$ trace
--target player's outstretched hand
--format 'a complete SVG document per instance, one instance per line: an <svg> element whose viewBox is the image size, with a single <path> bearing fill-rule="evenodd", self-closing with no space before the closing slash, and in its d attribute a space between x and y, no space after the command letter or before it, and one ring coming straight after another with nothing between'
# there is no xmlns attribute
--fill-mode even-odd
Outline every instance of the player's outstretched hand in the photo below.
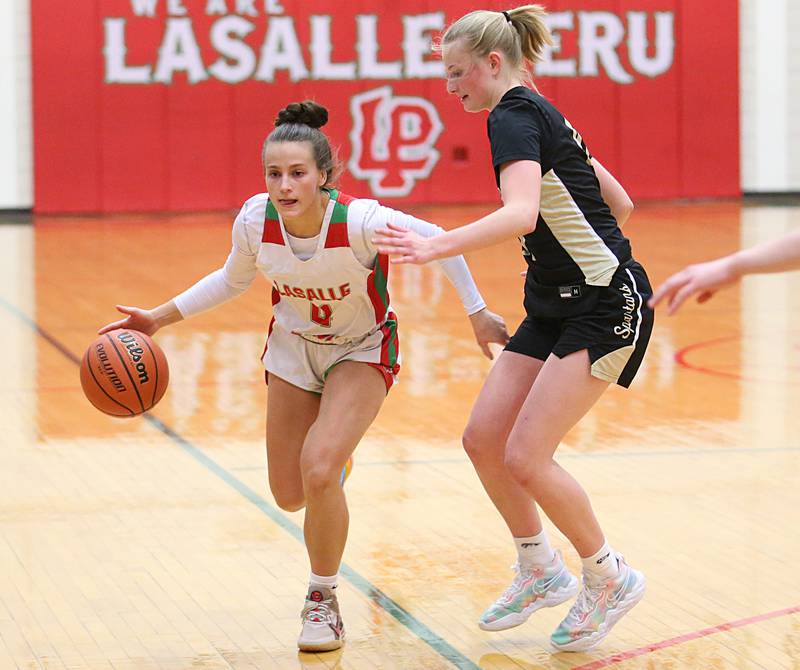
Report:
<svg viewBox="0 0 800 670"><path fill-rule="evenodd" d="M386 227L376 230L373 236L372 241L379 253L388 255L392 263L404 263L423 264L434 260L429 240L414 232L392 223L388 223Z"/></svg>
<svg viewBox="0 0 800 670"><path fill-rule="evenodd" d="M668 278L655 292L648 303L651 308L655 308L662 300L667 299L667 310L669 315L674 314L685 301L693 295L697 295L697 303L703 303L710 299L716 291L735 282L739 277L734 271L729 257L723 258L689 266Z"/></svg>
<svg viewBox="0 0 800 670"><path fill-rule="evenodd" d="M116 309L120 312L127 315L125 318L115 321L104 326L98 330L98 334L102 334L115 329L122 328L126 328L139 331L152 336L160 327L151 311L129 306L116 305Z"/></svg>
<svg viewBox="0 0 800 670"><path fill-rule="evenodd" d="M485 308L469 316L475 336L477 342L486 357L492 361L493 355L488 345L491 343L495 343L505 346L510 340L504 319Z"/></svg>

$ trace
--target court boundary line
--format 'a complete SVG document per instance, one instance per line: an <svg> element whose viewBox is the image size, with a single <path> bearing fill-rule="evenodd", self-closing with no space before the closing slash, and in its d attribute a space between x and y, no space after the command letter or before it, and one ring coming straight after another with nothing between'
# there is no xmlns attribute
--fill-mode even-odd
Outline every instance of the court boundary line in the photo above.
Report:
<svg viewBox="0 0 800 670"><path fill-rule="evenodd" d="M380 607L415 636L443 658L462 670L480 670L479 666L467 657L346 563L342 562L339 574L372 602ZM204 452L155 416L145 413L142 418L177 445L181 450L256 507L268 518L299 542L304 543L302 529L261 496ZM80 366L81 359L41 326L32 318L0 297L0 304L4 309L24 322L73 364Z"/></svg>
<svg viewBox="0 0 800 670"><path fill-rule="evenodd" d="M729 372L704 365L691 363L688 359L690 353L720 344L742 339L743 335L739 333L726 336L697 341L677 349L673 355L673 359L679 367L713 377L738 381L746 383L775 384L779 381L766 378L760 378L733 372ZM791 386L797 385L792 380L788 379L778 382Z"/></svg>
<svg viewBox="0 0 800 670"><path fill-rule="evenodd" d="M694 631L658 642L615 654L608 657L573 667L572 670L600 670L650 653L723 632L732 630L753 624L784 616L800 613L800 604L786 608L741 619Z"/></svg>

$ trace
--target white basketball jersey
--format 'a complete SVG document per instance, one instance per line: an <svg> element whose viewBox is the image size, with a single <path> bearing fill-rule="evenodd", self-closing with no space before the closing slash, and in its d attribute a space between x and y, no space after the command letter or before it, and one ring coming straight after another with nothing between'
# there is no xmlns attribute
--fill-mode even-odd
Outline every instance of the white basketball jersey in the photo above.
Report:
<svg viewBox="0 0 800 670"><path fill-rule="evenodd" d="M272 281L273 321L286 331L320 343L343 343L361 338L379 329L385 322L390 309L387 285L389 261L387 256L378 254L373 268L366 268L356 257L351 248L348 231L348 205L354 199L331 189L329 202L323 221L316 250L311 258L301 261L290 248L285 229L273 204L267 202L262 240L256 264Z"/></svg>

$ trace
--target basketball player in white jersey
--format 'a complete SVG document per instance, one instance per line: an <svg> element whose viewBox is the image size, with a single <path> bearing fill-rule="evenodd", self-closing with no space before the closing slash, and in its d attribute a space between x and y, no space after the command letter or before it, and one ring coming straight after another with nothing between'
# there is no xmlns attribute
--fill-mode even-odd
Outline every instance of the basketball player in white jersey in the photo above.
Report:
<svg viewBox="0 0 800 670"><path fill-rule="evenodd" d="M351 454L378 412L399 371L400 361L396 316L391 308L387 288L389 258L378 253L371 240L375 230L393 223L428 237L443 233L442 229L370 200L349 198L331 187L338 171L327 137L318 129L327 122L327 110L313 102L292 103L280 113L262 151L267 190L244 203L233 225L233 246L225 265L173 299L151 310L120 306L116 308L128 316L101 329L101 333L118 327L131 328L150 334L165 326L220 304L244 292L261 269L272 282L273 315L263 359L268 381L267 448L269 483L277 504L286 511L305 509L304 536L312 571L297 645L304 651L325 651L340 648L345 635L335 591L348 528L348 512L342 486ZM505 344L509 339L502 319L487 310L462 256L441 262L441 266L454 285L469 316L478 344L490 359L489 342Z"/></svg>

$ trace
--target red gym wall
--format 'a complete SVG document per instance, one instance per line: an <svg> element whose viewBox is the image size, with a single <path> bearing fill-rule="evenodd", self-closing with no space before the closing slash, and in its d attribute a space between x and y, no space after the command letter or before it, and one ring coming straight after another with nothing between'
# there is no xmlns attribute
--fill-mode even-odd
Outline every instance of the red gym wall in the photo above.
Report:
<svg viewBox="0 0 800 670"><path fill-rule="evenodd" d="M232 208L263 188L259 150L278 110L290 101L312 98L328 107L332 117L326 129L348 167L341 186L356 196L377 197L389 203L484 202L498 199L489 163L484 114L464 114L458 101L445 93L441 63L427 52L426 41L453 19L475 8L504 9L519 3L440 0L354 0L337 3L319 0L32 0L33 81L35 161L35 209L39 212L98 212ZM736 0L545 0L557 41L555 49L537 69L539 91L553 100L585 139L592 153L617 175L636 199L735 195L739 193L738 12Z"/></svg>

